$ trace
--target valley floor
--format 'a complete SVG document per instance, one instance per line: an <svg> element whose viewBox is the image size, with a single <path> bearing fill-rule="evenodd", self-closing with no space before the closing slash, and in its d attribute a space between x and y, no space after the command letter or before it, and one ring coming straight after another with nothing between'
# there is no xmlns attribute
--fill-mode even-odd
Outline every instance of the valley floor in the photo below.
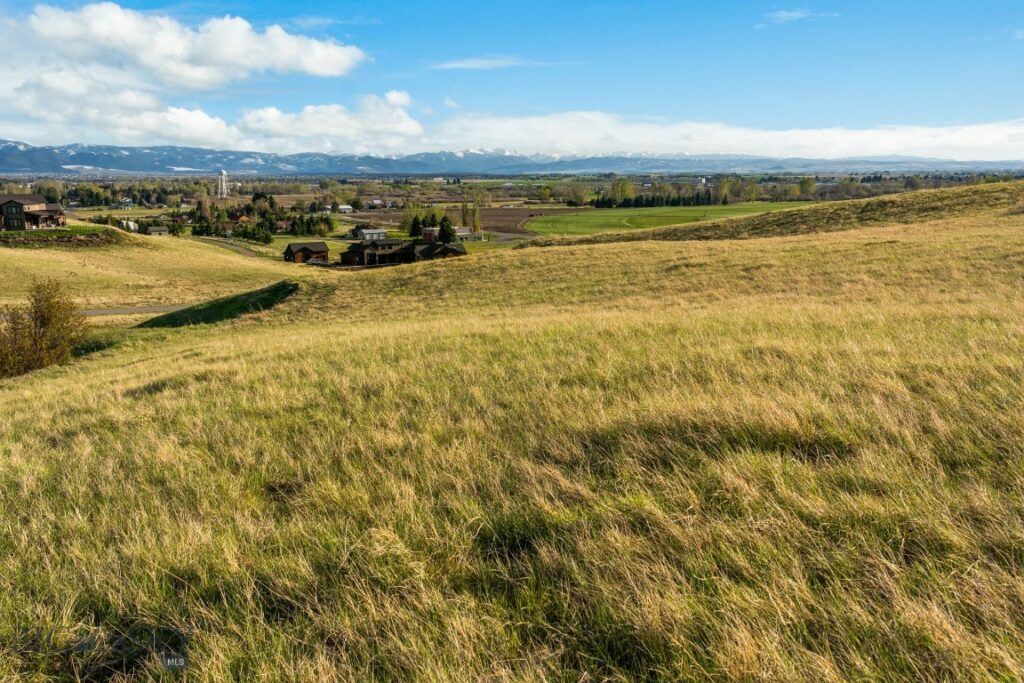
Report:
<svg viewBox="0 0 1024 683"><path fill-rule="evenodd" d="M321 275L199 244L172 247L196 258L194 300L295 277L300 291L271 310L215 325L123 331L112 348L0 385L0 637L29 625L83 635L172 628L187 633L190 677L199 680L1011 680L1024 668L1024 219L1002 202L954 215L874 223L838 232L719 241L635 241L509 250L377 271ZM105 642L91 653L0 649L0 678L161 676L152 650L125 655ZM95 288L89 302L120 302L114 257L74 280ZM156 257L153 277L183 284L186 273Z"/></svg>

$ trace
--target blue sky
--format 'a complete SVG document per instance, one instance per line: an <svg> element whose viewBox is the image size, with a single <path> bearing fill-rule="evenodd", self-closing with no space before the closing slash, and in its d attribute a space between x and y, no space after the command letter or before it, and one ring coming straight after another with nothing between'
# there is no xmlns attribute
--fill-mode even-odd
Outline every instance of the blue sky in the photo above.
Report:
<svg viewBox="0 0 1024 683"><path fill-rule="evenodd" d="M826 157L865 154L911 154L981 159L1024 158L1024 2L806 2L802 3L642 1L480 3L465 1L229 3L52 3L32 6L0 0L7 24L26 35L25 44L0 56L0 67L19 96L15 104L0 105L0 137L38 144L80 141L131 144L187 144L282 151L401 153L432 149L498 147L533 153L581 154L623 152L672 153L735 152ZM54 111L55 100L70 110Z"/></svg>

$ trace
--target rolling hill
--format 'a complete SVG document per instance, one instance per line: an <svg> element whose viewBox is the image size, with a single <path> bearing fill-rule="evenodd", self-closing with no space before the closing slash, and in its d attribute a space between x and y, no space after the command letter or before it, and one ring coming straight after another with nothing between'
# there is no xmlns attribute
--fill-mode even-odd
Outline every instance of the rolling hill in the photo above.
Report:
<svg viewBox="0 0 1024 683"><path fill-rule="evenodd" d="M36 653L0 648L0 677L160 676L152 646L118 647L122 633L185 633L193 678L328 680L1010 680L1024 667L1024 355L1024 217L1011 210L1024 185L1012 184L805 209L530 248L360 273L288 269L287 294L261 313L217 321L216 311L238 311L234 300L194 311L198 325L124 330L111 346L66 364L0 384L0 633L29 624L98 643L92 650ZM195 243L190 258L253 273L253 290L283 278L278 264ZM146 255L135 253L137 276L146 272Z"/></svg>

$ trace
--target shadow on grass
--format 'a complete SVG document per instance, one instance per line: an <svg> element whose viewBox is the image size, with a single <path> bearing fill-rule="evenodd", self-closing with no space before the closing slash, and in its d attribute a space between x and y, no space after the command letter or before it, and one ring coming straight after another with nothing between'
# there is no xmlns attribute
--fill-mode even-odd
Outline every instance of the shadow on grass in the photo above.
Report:
<svg viewBox="0 0 1024 683"><path fill-rule="evenodd" d="M232 319L247 314L271 309L293 295L300 288L297 282L285 280L261 289L212 301L151 319L140 324L138 328L169 328L200 324L210 324Z"/></svg>

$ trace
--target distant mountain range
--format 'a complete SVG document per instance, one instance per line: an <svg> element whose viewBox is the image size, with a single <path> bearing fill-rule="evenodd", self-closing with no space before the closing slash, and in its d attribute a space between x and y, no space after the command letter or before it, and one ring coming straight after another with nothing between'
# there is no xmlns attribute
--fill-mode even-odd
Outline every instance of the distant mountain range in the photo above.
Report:
<svg viewBox="0 0 1024 683"><path fill-rule="evenodd" d="M907 157L875 157L836 159L774 158L739 155L617 155L582 157L529 156L498 150L472 150L457 152L430 152L395 157L309 153L286 155L167 146L125 147L80 144L38 147L11 141L0 141L0 174L103 176L126 175L211 175L222 169L233 175L281 175L302 176L325 175L488 175L581 174L614 173L622 174L809 173L946 172L988 171L1024 171L1024 161L976 162Z"/></svg>

